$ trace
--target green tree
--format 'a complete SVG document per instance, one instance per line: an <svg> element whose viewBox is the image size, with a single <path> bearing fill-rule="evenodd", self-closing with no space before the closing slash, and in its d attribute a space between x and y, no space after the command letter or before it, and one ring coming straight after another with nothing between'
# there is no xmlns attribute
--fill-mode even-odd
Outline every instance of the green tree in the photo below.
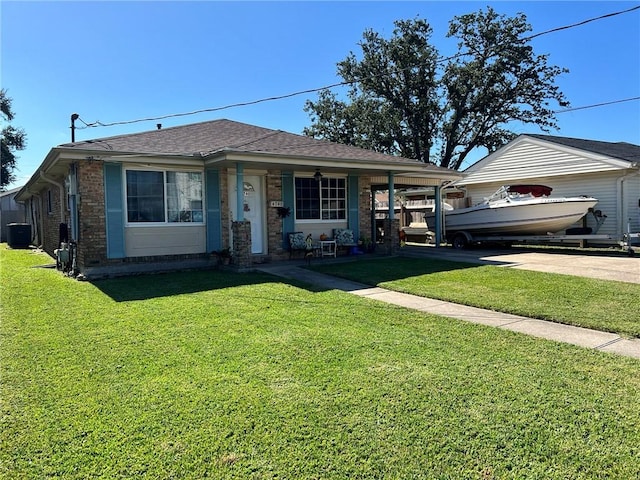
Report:
<svg viewBox="0 0 640 480"><path fill-rule="evenodd" d="M2 128L0 143L1 143L1 153L0 190L4 190L6 186L15 180L14 170L16 169L16 157L13 151L25 149L26 143L26 134L22 129L16 128L10 125L7 125ZM12 110L12 99L8 97L6 89L0 89L0 111L4 122L11 122L14 118L14 114Z"/></svg>
<svg viewBox="0 0 640 480"><path fill-rule="evenodd" d="M458 170L471 150L483 146L491 152L516 136L506 128L513 121L536 125L545 131L557 127L550 101L566 107L568 102L555 84L556 77L567 70L548 65L548 55L535 55L525 34L532 30L523 13L508 18L489 7L484 11L455 17L450 23L448 37L457 37L459 53L447 59L440 59L437 50L430 43L433 29L422 19L396 21L392 37L389 41L369 29L363 35L361 60L352 51L347 58L337 64L339 74L350 86L346 101L339 100L337 95L327 90L321 91L316 102L306 101L305 110L310 114L312 125L303 129L306 135L411 158Z"/></svg>

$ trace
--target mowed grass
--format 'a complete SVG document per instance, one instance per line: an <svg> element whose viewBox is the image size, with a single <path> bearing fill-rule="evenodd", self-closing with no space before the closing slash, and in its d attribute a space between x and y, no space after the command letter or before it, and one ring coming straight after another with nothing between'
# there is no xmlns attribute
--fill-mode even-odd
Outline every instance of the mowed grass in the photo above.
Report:
<svg viewBox="0 0 640 480"><path fill-rule="evenodd" d="M380 286L391 290L498 311L621 334L630 337L640 337L640 284L610 281L550 273L521 270L488 265L480 265L430 258L393 257L313 266L314 270L367 284Z"/></svg>
<svg viewBox="0 0 640 480"><path fill-rule="evenodd" d="M31 268L52 260L40 254L9 250L0 245L1 317L0 379L1 383L0 477L10 479L85 478L354 479L363 478L488 479L628 479L640 476L640 361L390 306L337 291L317 291L261 274L192 272L114 279L91 283L74 281L51 269Z"/></svg>

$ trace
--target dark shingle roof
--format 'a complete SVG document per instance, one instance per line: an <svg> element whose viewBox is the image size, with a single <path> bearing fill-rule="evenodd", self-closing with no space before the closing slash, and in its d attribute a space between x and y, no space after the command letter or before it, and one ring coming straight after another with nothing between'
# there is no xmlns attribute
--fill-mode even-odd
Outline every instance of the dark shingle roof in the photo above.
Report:
<svg viewBox="0 0 640 480"><path fill-rule="evenodd" d="M140 154L207 155L224 151L306 157L318 157L351 160L362 160L374 162L420 162L400 157L396 157L368 150L281 131L251 125L224 119L211 121L144 132L64 144L59 147L87 150L123 152Z"/></svg>
<svg viewBox="0 0 640 480"><path fill-rule="evenodd" d="M632 163L640 161L640 146L624 142L607 142L566 137L555 136L539 134L524 134L525 136L532 137L542 140L595 153L609 156L618 159L625 160Z"/></svg>

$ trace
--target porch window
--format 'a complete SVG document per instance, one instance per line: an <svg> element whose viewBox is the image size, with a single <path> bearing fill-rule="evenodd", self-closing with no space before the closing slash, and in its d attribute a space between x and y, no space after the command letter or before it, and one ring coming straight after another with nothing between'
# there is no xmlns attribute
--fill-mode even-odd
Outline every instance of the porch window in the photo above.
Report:
<svg viewBox="0 0 640 480"><path fill-rule="evenodd" d="M127 217L129 223L203 223L202 172L153 171L127 170L126 175Z"/></svg>
<svg viewBox="0 0 640 480"><path fill-rule="evenodd" d="M346 196L346 179L342 178L335 178L323 177L319 183L315 178L300 177L295 179L296 195L296 220L342 220L346 219L346 209L347 205Z"/></svg>

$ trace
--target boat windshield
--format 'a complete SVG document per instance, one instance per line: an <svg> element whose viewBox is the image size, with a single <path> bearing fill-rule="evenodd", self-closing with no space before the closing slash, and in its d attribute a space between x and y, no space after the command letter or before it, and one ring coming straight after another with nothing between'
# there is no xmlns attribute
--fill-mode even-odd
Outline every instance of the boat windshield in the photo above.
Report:
<svg viewBox="0 0 640 480"><path fill-rule="evenodd" d="M485 203L489 203L504 200L511 200L529 198L535 198L543 196L549 196L553 188L542 185L508 185L501 187L493 194L488 198L485 199Z"/></svg>
<svg viewBox="0 0 640 480"><path fill-rule="evenodd" d="M508 187L502 186L493 194L489 197L485 199L485 203L489 203L494 202L499 200L508 199L509 195L508 191Z"/></svg>

